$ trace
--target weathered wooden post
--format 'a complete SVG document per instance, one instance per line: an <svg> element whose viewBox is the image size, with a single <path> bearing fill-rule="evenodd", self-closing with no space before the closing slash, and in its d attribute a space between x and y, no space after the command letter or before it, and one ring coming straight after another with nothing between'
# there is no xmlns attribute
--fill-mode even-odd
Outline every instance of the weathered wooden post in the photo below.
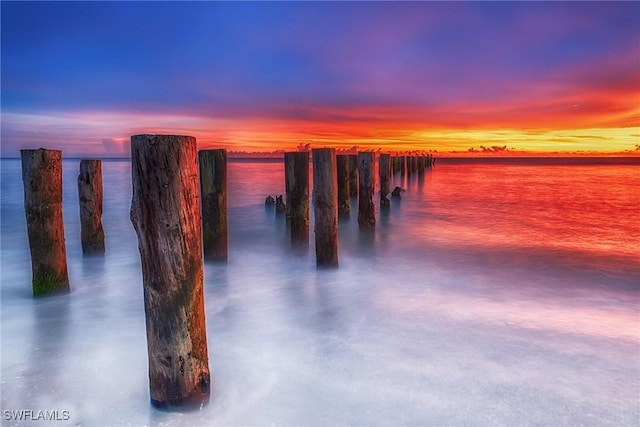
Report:
<svg viewBox="0 0 640 427"><path fill-rule="evenodd" d="M425 166L424 157L423 155L419 155L417 159L417 166L419 175L423 175L425 171Z"/></svg>
<svg viewBox="0 0 640 427"><path fill-rule="evenodd" d="M227 216L227 157L225 149L209 149L199 151L198 156L200 180L203 247L204 259L212 261L226 261L228 257Z"/></svg>
<svg viewBox="0 0 640 427"><path fill-rule="evenodd" d="M349 188L351 197L358 197L358 155L356 154L349 155Z"/></svg>
<svg viewBox="0 0 640 427"><path fill-rule="evenodd" d="M400 169L401 175L405 175L406 173L406 156L400 156Z"/></svg>
<svg viewBox="0 0 640 427"><path fill-rule="evenodd" d="M34 149L21 150L22 174L24 190L24 201L32 268L32 291L34 296L70 291L68 275L64 231L62 196L62 152L58 150Z"/></svg>
<svg viewBox="0 0 640 427"><path fill-rule="evenodd" d="M337 181L335 148L321 148L312 150L313 164L313 196L315 220L315 242L317 267L338 267L338 248L337 231L338 227L337 204Z"/></svg>
<svg viewBox="0 0 640 427"><path fill-rule="evenodd" d="M290 225L291 237L291 246L295 248L308 248L309 238L309 151L302 152L286 152L284 155L285 167L286 207L287 217Z"/></svg>
<svg viewBox="0 0 640 427"><path fill-rule="evenodd" d="M350 200L349 157L348 155L336 155L337 167L338 203L338 213L339 217L349 218L350 214Z"/></svg>
<svg viewBox="0 0 640 427"><path fill-rule="evenodd" d="M80 214L81 230L81 240L83 255L97 254L105 254L105 237L102 223L103 203L103 188L101 160L96 160L82 159L80 163L78 181L78 187Z"/></svg>
<svg viewBox="0 0 640 427"><path fill-rule="evenodd" d="M197 150L196 138L188 136L158 135L133 135L131 139L131 155L133 195L131 209L131 220L137 234L141 260L144 295L151 401L155 406L170 407L203 403L208 401L210 385L203 292L203 260Z"/></svg>
<svg viewBox="0 0 640 427"><path fill-rule="evenodd" d="M375 206L373 201L375 182L374 170L375 152L362 152L358 154L359 184L358 224L364 228L371 228L375 227L376 220L375 213Z"/></svg>
<svg viewBox="0 0 640 427"><path fill-rule="evenodd" d="M391 171L390 154L380 154L379 159L379 168L380 190L380 208L390 208L390 202L387 196L388 196L390 192Z"/></svg>

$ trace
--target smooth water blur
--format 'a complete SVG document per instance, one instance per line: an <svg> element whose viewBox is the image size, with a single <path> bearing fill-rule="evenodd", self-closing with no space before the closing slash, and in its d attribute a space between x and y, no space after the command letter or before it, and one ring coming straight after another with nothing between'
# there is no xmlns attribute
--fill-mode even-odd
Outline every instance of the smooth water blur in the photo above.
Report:
<svg viewBox="0 0 640 427"><path fill-rule="evenodd" d="M315 270L312 217L310 250L302 255L291 251L285 221L263 205L265 196L285 193L282 162L229 162L229 264L205 264L205 294L212 383L212 399L201 411L169 413L155 410L149 404L146 346L140 264L135 233L128 218L131 195L130 163L104 160L106 257L82 258L76 183L79 160L64 160L64 209L71 295L33 299L19 160L1 160L2 410L69 410L72 418L54 425L461 425L637 425L640 418L640 234L639 207L640 169L638 164L582 165L519 163L441 163L421 177L393 180L406 190L388 213L379 213L375 234L359 234L355 200L350 220L339 222L339 270ZM3 411L3 425L30 425L7 420Z"/></svg>

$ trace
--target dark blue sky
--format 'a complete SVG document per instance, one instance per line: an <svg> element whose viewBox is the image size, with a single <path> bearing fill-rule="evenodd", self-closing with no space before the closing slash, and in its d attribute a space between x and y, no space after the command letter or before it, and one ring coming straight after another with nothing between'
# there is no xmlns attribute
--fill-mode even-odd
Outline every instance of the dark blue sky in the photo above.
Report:
<svg viewBox="0 0 640 427"><path fill-rule="evenodd" d="M18 147L46 143L68 146L71 151L99 152L107 147L102 139L120 141L137 130L191 132L202 141L238 149L264 149L277 144L279 134L287 147L299 140L330 144L377 141L389 147L417 132L473 130L557 130L623 128L637 127L640 86L640 3L530 3L508 2L493 3L289 2L233 3L219 2L2 2L2 154L12 154ZM319 133L336 134L338 138L313 138ZM387 133L400 132L389 140Z"/></svg>

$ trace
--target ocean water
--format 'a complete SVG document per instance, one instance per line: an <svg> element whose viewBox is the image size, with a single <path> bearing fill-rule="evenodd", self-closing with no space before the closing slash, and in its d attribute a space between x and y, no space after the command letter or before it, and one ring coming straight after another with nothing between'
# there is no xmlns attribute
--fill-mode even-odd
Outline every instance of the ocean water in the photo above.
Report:
<svg viewBox="0 0 640 427"><path fill-rule="evenodd" d="M386 425L547 425L628 426L640 424L640 165L636 160L579 162L558 160L441 161L422 177L394 177L394 184L406 189L387 213L379 213L375 234L359 233L355 200L351 219L339 222L339 270L316 270L313 249L313 218L309 252L300 255L290 250L286 223L263 205L265 196L285 193L282 162L233 161L229 163L229 263L205 265L205 298L212 387L211 401L199 411L162 413L149 404L147 358L140 263L135 232L129 220L131 193L130 164L126 161L103 161L106 255L102 258L82 258L76 183L79 160L64 159L64 211L71 294L33 300L19 160L1 160L1 385L2 426L47 425L41 421L15 421L7 410L66 411L68 418L53 425L112 426L302 425L307 426Z"/></svg>

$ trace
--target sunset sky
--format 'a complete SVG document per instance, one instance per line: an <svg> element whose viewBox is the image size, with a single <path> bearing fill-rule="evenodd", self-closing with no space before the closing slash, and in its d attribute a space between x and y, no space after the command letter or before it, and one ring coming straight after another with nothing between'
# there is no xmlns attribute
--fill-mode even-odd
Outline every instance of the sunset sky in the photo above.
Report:
<svg viewBox="0 0 640 427"><path fill-rule="evenodd" d="M263 2L259 3L193 2L1 2L1 34L2 156L17 156L20 148L60 148L66 155L127 156L129 136L138 133L169 133L195 135L201 148L220 147L233 151L295 150L299 145L372 148L388 150L436 150L440 153L490 150L520 153L589 152L640 153L640 2L495 2L329 2Z"/></svg>

